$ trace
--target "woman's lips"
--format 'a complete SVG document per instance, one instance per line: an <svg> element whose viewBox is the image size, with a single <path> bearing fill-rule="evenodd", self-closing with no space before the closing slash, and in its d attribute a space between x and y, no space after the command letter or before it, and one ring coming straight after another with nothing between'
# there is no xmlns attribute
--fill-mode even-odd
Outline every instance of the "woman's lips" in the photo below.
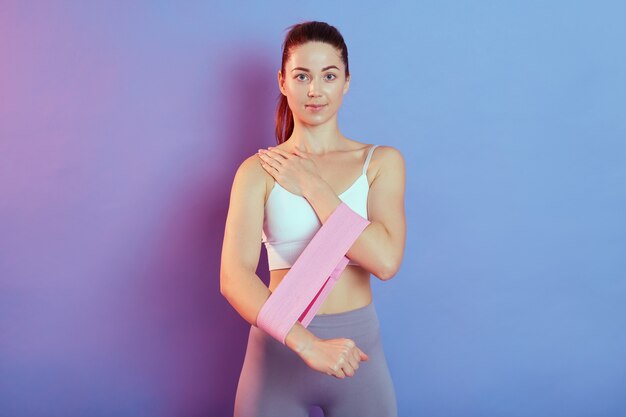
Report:
<svg viewBox="0 0 626 417"><path fill-rule="evenodd" d="M307 105L306 107L310 110L314 112L317 112L324 108L327 105Z"/></svg>

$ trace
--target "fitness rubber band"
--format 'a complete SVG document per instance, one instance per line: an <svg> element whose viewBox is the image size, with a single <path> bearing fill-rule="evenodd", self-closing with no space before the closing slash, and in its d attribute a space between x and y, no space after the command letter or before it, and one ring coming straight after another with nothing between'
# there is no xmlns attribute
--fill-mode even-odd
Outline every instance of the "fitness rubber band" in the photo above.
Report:
<svg viewBox="0 0 626 417"><path fill-rule="evenodd" d="M339 278L349 261L345 254L370 222L354 211L342 201L320 228L262 307L257 317L257 326L285 345L286 336L296 322L300 321L304 327L307 327Z"/></svg>

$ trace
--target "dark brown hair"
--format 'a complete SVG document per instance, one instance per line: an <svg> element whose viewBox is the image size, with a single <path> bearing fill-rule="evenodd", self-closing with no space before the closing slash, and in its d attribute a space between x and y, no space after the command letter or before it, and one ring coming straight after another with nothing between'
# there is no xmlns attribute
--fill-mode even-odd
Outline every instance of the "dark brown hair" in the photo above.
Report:
<svg viewBox="0 0 626 417"><path fill-rule="evenodd" d="M285 69L285 65L291 54L292 49L310 41L324 42L334 47L340 52L342 61L345 67L345 73L346 79L349 75L348 58L348 52L347 47L341 34L335 27L324 22L316 21L306 21L288 27L289 31L286 35L282 48L282 55L281 72L284 78L286 73ZM292 134L294 127L294 121L292 112L289 107L287 99L283 94L279 92L278 102L276 110L275 121L275 134L278 144L285 142Z"/></svg>

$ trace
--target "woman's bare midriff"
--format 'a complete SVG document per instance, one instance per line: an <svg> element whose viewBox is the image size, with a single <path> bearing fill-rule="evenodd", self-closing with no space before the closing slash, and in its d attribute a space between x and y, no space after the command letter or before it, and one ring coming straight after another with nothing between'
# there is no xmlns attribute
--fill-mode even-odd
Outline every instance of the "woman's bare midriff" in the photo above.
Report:
<svg viewBox="0 0 626 417"><path fill-rule="evenodd" d="M337 282L316 314L334 314L349 311L366 306L372 302L372 295L370 279L370 273L361 267L356 265L348 265L341 274ZM270 271L270 278L269 289L273 292L278 285L289 270L289 268L284 269L276 269Z"/></svg>

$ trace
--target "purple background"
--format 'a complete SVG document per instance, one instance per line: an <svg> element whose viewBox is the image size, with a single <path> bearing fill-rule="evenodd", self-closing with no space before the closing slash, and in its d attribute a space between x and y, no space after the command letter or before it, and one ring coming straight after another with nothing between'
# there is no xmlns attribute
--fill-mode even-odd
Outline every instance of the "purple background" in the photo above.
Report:
<svg viewBox="0 0 626 417"><path fill-rule="evenodd" d="M388 283L373 280L375 301L382 324L383 340L396 387L401 416L626 416L626 278L626 167L626 75L624 8L621 2L403 2L390 4L354 2L36 2L0 1L0 416L230 416L249 326L219 293L219 260L231 183L238 164L261 147L273 146L273 119L281 44L287 26L306 19L327 21L341 29L349 48L352 84L339 115L344 134L361 142L397 146L407 159L407 244L402 270ZM267 282L266 252L262 250L258 273Z"/></svg>

